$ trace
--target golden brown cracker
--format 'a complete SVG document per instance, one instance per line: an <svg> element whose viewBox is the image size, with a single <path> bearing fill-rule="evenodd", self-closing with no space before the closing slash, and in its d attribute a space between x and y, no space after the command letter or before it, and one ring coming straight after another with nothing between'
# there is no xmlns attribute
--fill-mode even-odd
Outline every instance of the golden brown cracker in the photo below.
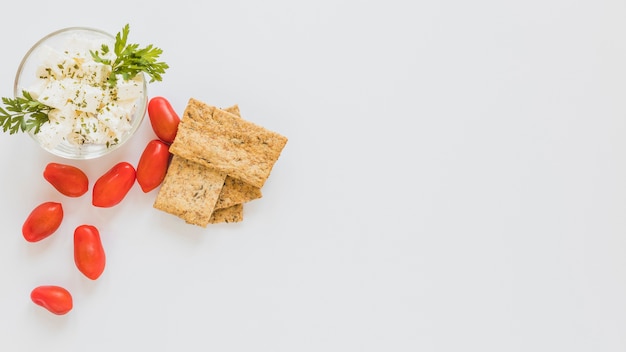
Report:
<svg viewBox="0 0 626 352"><path fill-rule="evenodd" d="M210 221L208 221L212 224L221 223L232 223L239 222L243 221L243 204L237 204L232 206L220 209L215 209L211 216Z"/></svg>
<svg viewBox="0 0 626 352"><path fill-rule="evenodd" d="M233 205L238 204L245 203L262 197L262 193L260 188L253 186L231 176L227 176L221 193L216 204L215 209L220 209L227 208ZM223 110L239 117L241 117L239 106L237 104L223 109Z"/></svg>
<svg viewBox="0 0 626 352"><path fill-rule="evenodd" d="M233 205L245 203L262 197L262 193L260 188L251 185L233 177L227 176L223 187L214 209L221 209L229 207Z"/></svg>
<svg viewBox="0 0 626 352"><path fill-rule="evenodd" d="M239 117L241 117L239 106L236 104L227 108L224 108L223 110Z"/></svg>
<svg viewBox="0 0 626 352"><path fill-rule="evenodd" d="M206 166L215 168L233 177L259 188L263 186L282 151L287 142L287 138L277 133L243 119L231 113L211 106L191 98L186 108L180 123L176 138L170 147L171 153Z"/></svg>
<svg viewBox="0 0 626 352"><path fill-rule="evenodd" d="M164 180L158 192L153 207L182 218L188 223L204 227L210 223L210 219L225 181L226 174L179 157L174 155L171 162Z"/></svg>

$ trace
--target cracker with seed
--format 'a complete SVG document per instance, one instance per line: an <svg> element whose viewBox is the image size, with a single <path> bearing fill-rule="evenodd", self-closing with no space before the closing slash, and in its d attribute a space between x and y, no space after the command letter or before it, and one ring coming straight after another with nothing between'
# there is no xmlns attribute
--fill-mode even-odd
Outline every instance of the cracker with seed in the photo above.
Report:
<svg viewBox="0 0 626 352"><path fill-rule="evenodd" d="M221 209L230 207L234 205L248 202L262 197L262 193L260 188L251 185L233 177L227 176L221 193L216 204L215 209ZM237 104L223 109L223 110L241 118L239 106Z"/></svg>
<svg viewBox="0 0 626 352"><path fill-rule="evenodd" d="M167 212L186 218L195 213L194 218L202 219L202 223L206 222L206 216L210 216L208 223L212 224L222 222L238 222L243 220L243 208L242 204L251 200L256 199L261 197L261 190L240 180L227 176L225 180L215 205L206 209L206 213L200 214L199 209L192 211L193 204L179 204L176 210L171 210ZM192 179L198 175L206 173L213 174L216 170L208 168L204 168L194 163L186 161L177 156L173 156L171 164L175 166L169 168L167 176L168 182L163 194L161 194L155 207L161 209L166 209L166 192L173 193L175 188L176 180L183 180ZM239 116L240 112L238 106L234 105L224 110ZM185 221L194 223L197 221L189 220Z"/></svg>
<svg viewBox="0 0 626 352"><path fill-rule="evenodd" d="M262 197L262 193L260 188L251 185L233 177L227 176L223 187L214 209L221 209L230 207L237 204L242 204Z"/></svg>
<svg viewBox="0 0 626 352"><path fill-rule="evenodd" d="M243 203L262 197L261 189L248 184L231 176L227 176L223 187L215 207L214 213L212 214L210 222L213 224L223 222L238 222L243 221ZM240 117L240 110L237 104L223 110Z"/></svg>
<svg viewBox="0 0 626 352"><path fill-rule="evenodd" d="M270 172L287 142L287 138L277 133L243 119L233 114L206 104L191 98L186 107L178 129L176 138L169 148L171 153L205 166L214 168L256 187L261 188L269 176Z"/></svg>
<svg viewBox="0 0 626 352"><path fill-rule="evenodd" d="M209 221L211 224L222 223L232 223L239 222L243 221L243 204L239 203L241 204L236 204L229 207L214 210Z"/></svg>
<svg viewBox="0 0 626 352"><path fill-rule="evenodd" d="M188 223L204 227L211 223L211 217L225 181L226 174L182 158L174 156L171 161L165 178L158 192L153 207L179 217Z"/></svg>

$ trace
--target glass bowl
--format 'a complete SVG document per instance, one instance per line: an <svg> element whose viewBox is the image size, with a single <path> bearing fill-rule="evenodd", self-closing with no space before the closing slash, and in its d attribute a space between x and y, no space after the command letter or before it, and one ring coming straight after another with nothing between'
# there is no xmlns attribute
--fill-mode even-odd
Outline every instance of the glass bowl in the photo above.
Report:
<svg viewBox="0 0 626 352"><path fill-rule="evenodd" d="M117 138L105 143L102 136L99 141L87 142L74 136L80 135L75 129L81 124L72 118L74 127L72 132L68 133L69 125L49 122L45 124L46 133L30 131L29 135L45 150L57 156L69 159L91 159L103 156L119 148L133 136L143 120L146 113L148 97L147 90L147 81L144 75L140 73L132 83L134 94L129 96L133 97L137 94L137 100L130 99L116 106L133 107L128 111L130 120L129 124L124 120L122 129L109 127L110 122L106 123L108 134L100 127L101 135L114 134ZM21 97L23 89L29 91L40 89L43 84L42 73L42 65L64 67L60 65L50 65L58 58L59 54L81 52L90 57L89 50L99 50L102 44L107 44L112 52L114 47L115 37L109 33L96 29L84 27L69 27L52 32L35 43L27 52L21 62L17 71L14 84L14 97ZM82 116L86 116L92 125L82 131L92 131L97 129L105 118L105 114L101 114L102 103L98 103L100 112ZM111 120L112 113L121 121L125 113L116 114L116 109L109 109L107 104L107 121ZM118 86L120 93L123 89L128 92L128 85L123 88ZM93 99L89 100L94 107L97 103ZM58 102L66 99L56 99L56 104L64 104ZM64 83L54 87L66 87ZM65 97L61 95L57 96L53 94L56 98ZM72 58L82 63L81 59ZM30 93L36 98L37 93Z"/></svg>

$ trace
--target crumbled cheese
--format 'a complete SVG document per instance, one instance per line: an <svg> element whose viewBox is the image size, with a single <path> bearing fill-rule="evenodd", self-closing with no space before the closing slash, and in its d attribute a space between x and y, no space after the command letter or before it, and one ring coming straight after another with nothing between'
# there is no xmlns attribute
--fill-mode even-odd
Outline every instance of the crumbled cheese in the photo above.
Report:
<svg viewBox="0 0 626 352"><path fill-rule="evenodd" d="M108 85L107 79L111 71L110 66L96 62L91 58L90 50L99 50L102 43L88 40L75 36L67 44L67 49L61 52L49 47L45 48L41 57L41 64L36 71L38 81L28 89L33 98L44 104L53 108L48 115L49 123L43 125L37 135L43 146L52 149L64 141L74 145L91 144L115 145L122 139L123 135L131 129L132 118L137 108L138 99L142 96L144 86L141 77L128 81L118 80L116 87L112 88ZM106 43L112 48L112 43Z"/></svg>
<svg viewBox="0 0 626 352"><path fill-rule="evenodd" d="M117 99L120 101L129 101L134 102L137 98L143 94L143 81L137 78L137 79L125 81L119 80L117 84Z"/></svg>

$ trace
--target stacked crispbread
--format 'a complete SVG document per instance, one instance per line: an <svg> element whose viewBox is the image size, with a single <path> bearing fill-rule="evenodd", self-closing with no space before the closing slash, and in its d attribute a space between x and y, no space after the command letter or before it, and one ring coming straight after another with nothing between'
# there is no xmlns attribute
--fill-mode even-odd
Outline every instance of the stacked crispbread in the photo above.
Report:
<svg viewBox="0 0 626 352"><path fill-rule="evenodd" d="M261 189L287 142L287 138L241 118L238 105L225 109L220 109L191 98L186 107L175 139L169 149L173 155L172 160L154 203L155 208L179 217L188 223L204 227L210 224L226 222L239 222L243 220L243 204L262 197Z"/></svg>

